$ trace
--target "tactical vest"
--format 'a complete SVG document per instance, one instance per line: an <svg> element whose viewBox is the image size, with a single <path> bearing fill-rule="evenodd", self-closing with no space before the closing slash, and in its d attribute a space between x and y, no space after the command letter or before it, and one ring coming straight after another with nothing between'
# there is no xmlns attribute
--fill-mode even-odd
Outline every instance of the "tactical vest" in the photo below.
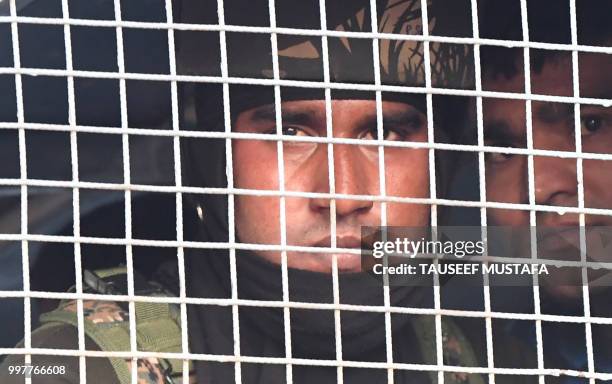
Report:
<svg viewBox="0 0 612 384"><path fill-rule="evenodd" d="M182 353L180 311L178 304L135 302L136 332L136 342L139 351ZM84 334L98 345L101 351L130 351L129 314L126 303L106 301L83 300L84 320ZM470 344L458 326L448 318L442 316L442 341L444 365L473 367L478 366L478 361ZM138 384L182 384L183 360L176 359L138 358ZM84 271L84 281L88 289L102 294L126 294L127 276L125 266L111 269L94 271ZM436 365L435 334L435 324L424 316L414 314L411 318L411 324L415 332L420 350L426 364ZM54 311L41 315L40 320L44 328L67 324L77 327L77 301L64 299ZM144 282L140 276L135 274L135 294L151 296L174 296L157 282ZM121 384L131 384L131 358L109 358L115 374ZM485 384L481 375L456 372L444 372L445 384ZM196 383L195 374L189 361L189 383ZM433 383L437 382L437 370L429 373Z"/></svg>

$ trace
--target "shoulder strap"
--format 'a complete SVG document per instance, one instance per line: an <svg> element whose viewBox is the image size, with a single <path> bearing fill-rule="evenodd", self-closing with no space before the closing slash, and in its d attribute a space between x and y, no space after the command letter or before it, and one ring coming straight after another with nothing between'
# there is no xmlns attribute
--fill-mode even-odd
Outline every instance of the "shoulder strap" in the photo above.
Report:
<svg viewBox="0 0 612 384"><path fill-rule="evenodd" d="M443 359L444 365L474 367L478 366L478 361L471 345L459 327L449 317L442 317L442 337ZM437 364L435 323L431 316L413 315L411 319L425 363L433 365ZM478 374L469 374L461 372L445 372L444 377L444 382L452 384L485 384L484 380L482 376ZM438 383L437 372L430 372L430 376L432 383Z"/></svg>
<svg viewBox="0 0 612 384"><path fill-rule="evenodd" d="M180 312L177 305L164 303L136 302L135 307L136 329L136 343L139 351L181 353L181 329ZM84 333L96 343L102 351L130 351L129 313L126 303L107 301L85 300L83 304L84 324ZM146 358L137 360L139 384L182 384L183 360ZM99 293L110 294L125 294L122 288L127 282L126 268L114 268L107 270L84 272L84 281L89 288ZM40 320L44 325L63 324L77 326L77 301L62 301L56 310L41 315ZM120 384L131 384L131 359L109 358ZM142 283L143 279L139 276L135 278L135 294L153 296L172 296L156 283ZM192 367L190 362L190 376L192 376Z"/></svg>

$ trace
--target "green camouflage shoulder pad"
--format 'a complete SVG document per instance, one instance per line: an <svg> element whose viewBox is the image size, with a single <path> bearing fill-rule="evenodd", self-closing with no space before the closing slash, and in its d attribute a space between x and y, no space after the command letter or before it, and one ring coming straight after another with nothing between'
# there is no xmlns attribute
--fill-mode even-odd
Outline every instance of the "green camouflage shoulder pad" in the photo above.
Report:
<svg viewBox="0 0 612 384"><path fill-rule="evenodd" d="M180 311L177 304L165 303L135 302L136 340L138 351L153 352L182 353ZM130 317L126 302L118 302L103 300L83 300L84 333L96 343L102 351L130 351L130 333L129 329ZM164 359L151 357L137 359L138 384L182 384L183 359ZM84 273L86 285L98 293L109 294L107 290L113 287L112 294L126 294L117 288L117 280L126 279L126 268L114 268L110 270L97 271ZM61 301L58 308L51 312L41 315L40 320L44 326L56 324L67 324L77 327L78 300ZM132 358L109 358L119 382L123 384L131 384ZM171 296L158 285L152 285L135 289L136 293L145 292L153 296ZM189 361L189 383L195 383L195 376ZM102 293L101 287L105 287Z"/></svg>

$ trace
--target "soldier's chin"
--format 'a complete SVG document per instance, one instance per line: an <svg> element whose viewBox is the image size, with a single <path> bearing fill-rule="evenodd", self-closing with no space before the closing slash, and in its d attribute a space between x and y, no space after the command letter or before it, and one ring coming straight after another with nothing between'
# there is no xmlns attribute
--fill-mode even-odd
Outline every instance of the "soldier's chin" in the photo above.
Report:
<svg viewBox="0 0 612 384"><path fill-rule="evenodd" d="M353 273L361 271L361 254L345 253L288 253L287 262L289 267L299 269L306 270L314 272L327 273L331 274L333 270L333 265L334 256L337 261L337 268L339 273Z"/></svg>

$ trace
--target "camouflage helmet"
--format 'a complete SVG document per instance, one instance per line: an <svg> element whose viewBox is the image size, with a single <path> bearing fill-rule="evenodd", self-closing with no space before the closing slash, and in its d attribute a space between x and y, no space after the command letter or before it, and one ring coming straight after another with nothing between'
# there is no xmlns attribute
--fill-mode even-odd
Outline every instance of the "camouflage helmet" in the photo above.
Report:
<svg viewBox="0 0 612 384"><path fill-rule="evenodd" d="M425 86L424 43L418 37L423 34L421 0L377 0L378 32L382 34L414 35L416 39L379 38L380 81L382 85L420 87ZM279 73L280 80L294 80L308 82L322 82L324 78L323 49L321 35L309 36L306 31L298 33L277 33ZM373 44L371 38L347 36L328 36L329 75L331 83L374 84ZM274 79L270 33L226 32L228 76L236 78ZM431 42L429 46L431 67L431 86L436 87L465 89L473 87L473 53L470 45ZM216 33L208 35L208 40L195 33L186 33L179 45L179 73L220 76L219 38ZM469 2L464 0L428 0L428 34L442 36L470 36L471 30ZM370 2L366 0L340 1L328 0L325 8L327 29L331 32L372 33ZM318 7L312 7L312 1L279 1L276 10L277 25L320 30L321 25ZM224 2L225 24L269 27L269 13L266 2L258 1L233 0ZM273 102L272 87L257 87L232 83L230 92L232 115L259 105ZM216 8L202 2L183 0L181 12L181 23L217 23ZM199 95L197 105L200 112L205 112L207 122L218 117L219 107L218 100L208 94L209 84L201 84L196 87ZM315 85L282 87L282 100L322 99L322 92ZM373 98L373 93L334 90L333 98ZM383 94L383 98L397 98L402 96Z"/></svg>

